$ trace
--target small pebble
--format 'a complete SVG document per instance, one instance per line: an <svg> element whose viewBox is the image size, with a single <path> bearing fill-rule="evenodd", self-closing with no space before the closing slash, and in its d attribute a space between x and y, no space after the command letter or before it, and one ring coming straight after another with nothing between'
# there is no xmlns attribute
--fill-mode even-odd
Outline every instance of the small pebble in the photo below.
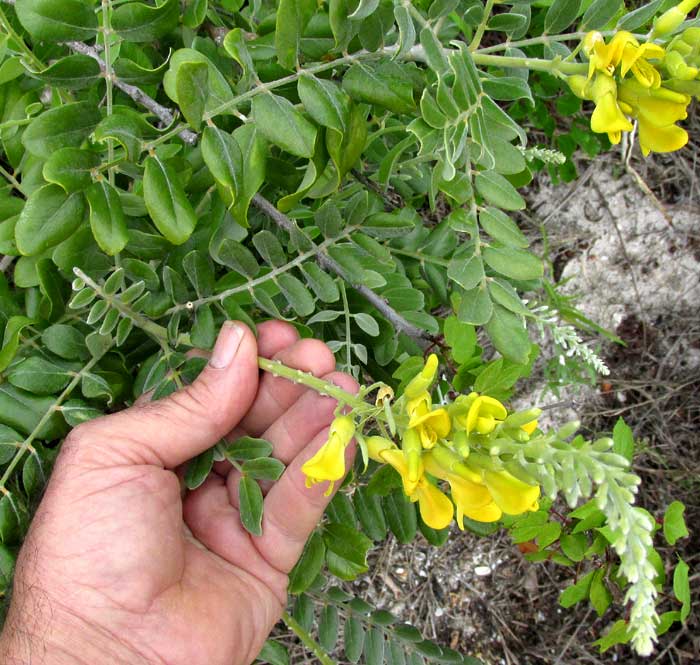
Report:
<svg viewBox="0 0 700 665"><path fill-rule="evenodd" d="M479 566L475 567L474 572L477 576L486 576L491 574L491 568L488 566Z"/></svg>

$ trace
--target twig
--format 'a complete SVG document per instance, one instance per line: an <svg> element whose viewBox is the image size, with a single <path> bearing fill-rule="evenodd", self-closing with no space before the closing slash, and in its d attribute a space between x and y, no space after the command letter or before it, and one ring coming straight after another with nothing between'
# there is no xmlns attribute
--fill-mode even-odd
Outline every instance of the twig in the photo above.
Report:
<svg viewBox="0 0 700 665"><path fill-rule="evenodd" d="M337 262L325 253L321 252L316 255L316 259L320 266L326 270L334 273L340 277L378 310L392 325L396 330L413 338L423 349L435 342L430 334L409 322L399 313L394 310L384 299L367 287L361 284L355 284ZM295 231L301 232L294 222L260 194L256 194L252 199L252 203L274 221L278 226L291 234Z"/></svg>
<svg viewBox="0 0 700 665"><path fill-rule="evenodd" d="M136 102L144 107L161 120L164 124L168 126L172 125L175 120L175 115L171 110L160 104L136 86L124 82L112 74L112 80L114 85L125 93ZM66 43L69 48L74 52L89 56L97 61L103 73L107 72L106 64L99 54L96 48L90 46L78 41L71 41ZM193 145L198 141L198 134L187 129L183 129L178 135L187 143Z"/></svg>

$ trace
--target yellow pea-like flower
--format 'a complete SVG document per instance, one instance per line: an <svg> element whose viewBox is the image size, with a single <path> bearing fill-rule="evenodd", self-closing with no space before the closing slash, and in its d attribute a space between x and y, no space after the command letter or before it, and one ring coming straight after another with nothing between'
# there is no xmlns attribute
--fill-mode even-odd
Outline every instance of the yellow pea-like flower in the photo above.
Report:
<svg viewBox="0 0 700 665"><path fill-rule="evenodd" d="M528 423L521 425L521 429L525 431L528 435L530 435L536 430L538 423L537 419L534 419Z"/></svg>
<svg viewBox="0 0 700 665"><path fill-rule="evenodd" d="M511 515L517 515L535 509L540 493L540 488L536 485L532 486L525 483L506 471L493 471L485 470L483 475L485 484L498 507L505 513Z"/></svg>
<svg viewBox="0 0 700 665"><path fill-rule="evenodd" d="M465 423L465 429L468 434L475 432L482 434L488 434L493 431L498 423L504 420L507 416L507 411L503 404L494 398L482 395L477 397L472 403L468 412Z"/></svg>
<svg viewBox="0 0 700 665"><path fill-rule="evenodd" d="M419 463L419 472L418 479L412 481L409 475L409 469L403 452L397 448L384 450L381 454L382 461L393 467L400 475L404 492L409 497L413 495L419 483L424 471L422 458Z"/></svg>
<svg viewBox="0 0 700 665"><path fill-rule="evenodd" d="M445 408L438 408L419 415L415 415L410 418L409 425L410 430L415 430L419 437L422 447L428 449L434 447L439 440L443 439L449 435L451 428L451 421L448 412Z"/></svg>
<svg viewBox="0 0 700 665"><path fill-rule="evenodd" d="M301 469L306 476L306 486L310 487L320 482L329 481L329 486L325 493L327 497L332 491L335 482L343 478L345 474L345 449L350 442L355 432L355 424L349 416L341 416L333 420L330 428L328 441L320 448L314 456L304 463Z"/></svg>
<svg viewBox="0 0 700 665"><path fill-rule="evenodd" d="M421 517L425 524L432 528L437 530L442 529L448 526L452 520L454 512L454 508L452 502L442 491L423 476L420 480L414 492L410 497L412 501L417 501L419 505L419 509Z"/></svg>

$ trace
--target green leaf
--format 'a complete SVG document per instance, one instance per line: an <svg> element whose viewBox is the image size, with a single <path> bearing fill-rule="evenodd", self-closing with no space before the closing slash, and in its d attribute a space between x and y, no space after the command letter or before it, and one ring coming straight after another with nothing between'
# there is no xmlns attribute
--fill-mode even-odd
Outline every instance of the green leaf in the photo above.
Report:
<svg viewBox="0 0 700 665"><path fill-rule="evenodd" d="M243 157L239 146L233 136L213 126L207 126L203 132L201 144L202 156L207 166L218 183L229 190L235 200L240 190L243 177Z"/></svg>
<svg viewBox="0 0 700 665"><path fill-rule="evenodd" d="M531 345L527 331L520 317L497 304L493 304L493 315L485 326L485 330L495 347L503 357L512 362L523 365L528 362Z"/></svg>
<svg viewBox="0 0 700 665"><path fill-rule="evenodd" d="M48 184L34 191L28 199L20 215L15 228L15 236L18 249L24 255L33 256L39 254L63 241L73 233L82 222L85 210L84 197L79 192L68 195L58 185Z"/></svg>
<svg viewBox="0 0 700 665"><path fill-rule="evenodd" d="M620 644L626 644L632 639L632 633L628 629L627 623L623 620L618 620L613 625L609 631L597 641L593 642L593 646L599 647L601 654L613 646Z"/></svg>
<svg viewBox="0 0 700 665"><path fill-rule="evenodd" d="M639 7L623 16L617 23L616 29L619 30L633 31L647 23L657 12L665 0L651 0L653 1Z"/></svg>
<svg viewBox="0 0 700 665"><path fill-rule="evenodd" d="M382 238L390 238L403 236L411 231L415 226L415 221L406 215L399 212L395 214L391 213L380 212L371 215L366 218L362 224L362 231L373 237Z"/></svg>
<svg viewBox="0 0 700 665"><path fill-rule="evenodd" d="M199 297L210 295L214 290L215 282L215 276L212 264L208 257L204 252L197 250L193 250L186 254L182 260L182 267L190 282L194 288Z"/></svg>
<svg viewBox="0 0 700 665"><path fill-rule="evenodd" d="M560 538L560 546L564 554L570 559L575 562L583 561L588 545L588 541L586 537L582 532L578 534L569 534L565 535Z"/></svg>
<svg viewBox="0 0 700 665"><path fill-rule="evenodd" d="M517 248L526 248L529 244L527 239L512 219L502 211L492 207L487 207L480 212L479 217L479 223L484 230L495 240L507 246Z"/></svg>
<svg viewBox="0 0 700 665"><path fill-rule="evenodd" d="M664 515L663 526L664 536L669 545L673 546L681 538L686 538L689 534L684 518L685 505L679 501L673 501L667 508Z"/></svg>
<svg viewBox="0 0 700 665"><path fill-rule="evenodd" d="M518 280L529 280L542 278L543 273L543 266L542 261L531 253L506 247L502 248L490 247L486 247L483 251L483 258L487 265L497 272L511 279Z"/></svg>
<svg viewBox="0 0 700 665"><path fill-rule="evenodd" d="M316 8L316 2L312 0L280 0L277 4L276 22L274 40L278 62L284 69L293 70L300 64L298 59L302 35L305 28Z"/></svg>
<svg viewBox="0 0 700 665"><path fill-rule="evenodd" d="M517 291L507 281L497 278L493 278L488 282L489 292L493 301L504 307L514 313L523 316L528 316L532 314L523 303Z"/></svg>
<svg viewBox="0 0 700 665"><path fill-rule="evenodd" d="M17 388L8 382L2 382L0 386L0 422L26 435L33 431L45 414L54 410L54 398L37 396ZM49 441L58 438L64 434L66 429L65 424L59 413L55 411L36 432L36 439Z"/></svg>
<svg viewBox="0 0 700 665"><path fill-rule="evenodd" d="M493 205L506 210L520 210L525 208L525 203L521 196L506 178L494 171L484 171L478 173L475 177L474 183L477 191L487 202Z"/></svg>
<svg viewBox="0 0 700 665"><path fill-rule="evenodd" d="M613 452L622 456L631 462L634 454L634 438L632 430L624 421L620 416L615 425L613 431Z"/></svg>
<svg viewBox="0 0 700 665"><path fill-rule="evenodd" d="M612 595L607 586L605 579L606 568L599 568L594 574L591 581L590 592L590 601L598 616L602 617L612 601Z"/></svg>
<svg viewBox="0 0 700 665"><path fill-rule="evenodd" d="M88 356L84 340L84 335L75 327L64 324L55 324L42 331L41 340L48 350L58 356L67 360L73 360L84 359Z"/></svg>
<svg viewBox="0 0 700 665"><path fill-rule="evenodd" d="M11 543L15 542L19 534L19 517L16 504L11 494L7 493L0 497L0 543Z"/></svg>
<svg viewBox="0 0 700 665"><path fill-rule="evenodd" d="M0 351L0 372L3 372L10 364L13 360L18 350L21 334L23 329L35 322L31 318L21 315L17 315L9 318L5 326L2 348Z"/></svg>
<svg viewBox="0 0 700 665"><path fill-rule="evenodd" d="M546 34L560 34L575 21L581 8L582 0L554 0L548 10L544 20L544 29Z"/></svg>
<svg viewBox="0 0 700 665"><path fill-rule="evenodd" d="M306 288L299 279L288 273L282 273L277 277L276 281L281 291L289 304L299 316L308 316L314 312L315 308L314 299Z"/></svg>
<svg viewBox="0 0 700 665"><path fill-rule="evenodd" d="M357 663L362 655L365 637L365 631L360 620L351 615L346 621L344 627L344 647L345 657L352 663Z"/></svg>
<svg viewBox="0 0 700 665"><path fill-rule="evenodd" d="M248 227L247 213L250 202L253 197L265 180L265 165L267 153L266 144L260 132L251 123L238 128L233 132L233 137L239 145L244 160L243 169L243 185L233 209L232 214L236 221L244 227Z"/></svg>
<svg viewBox="0 0 700 665"><path fill-rule="evenodd" d="M689 581L689 566L680 558L674 570L673 581L673 589L675 597L683 604L680 611L680 621L684 623L690 614L691 606L691 597Z"/></svg>
<svg viewBox="0 0 700 665"><path fill-rule="evenodd" d="M99 111L92 102L77 102L63 105L46 111L34 119L28 126L22 137L22 142L29 152L36 156L48 159L57 150L67 147L79 147L97 125L101 118Z"/></svg>
<svg viewBox="0 0 700 665"><path fill-rule="evenodd" d="M447 270L448 277L460 285L466 290L472 289L481 283L484 278L484 269L483 262L480 256L474 255L468 258L462 256L452 259L449 264Z"/></svg>
<svg viewBox="0 0 700 665"><path fill-rule="evenodd" d="M143 183L145 204L154 223L163 236L176 245L182 244L190 237L197 223L197 217L176 175L170 166L162 161L156 154L146 159Z"/></svg>
<svg viewBox="0 0 700 665"><path fill-rule="evenodd" d="M400 543L406 544L412 542L415 536L417 528L417 521L415 509L403 492L403 490L394 490L382 500L383 508L387 523L390 529Z"/></svg>
<svg viewBox="0 0 700 665"><path fill-rule="evenodd" d="M263 457L245 461L242 466L243 472L250 477L256 479L274 481L279 479L285 469L285 465L277 459L267 457Z"/></svg>
<svg viewBox="0 0 700 665"><path fill-rule="evenodd" d="M60 59L43 70L34 72L34 76L50 86L75 90L89 87L103 76L98 62L90 56L79 54L73 54Z"/></svg>
<svg viewBox="0 0 700 665"><path fill-rule="evenodd" d="M92 172L102 163L99 155L95 152L68 147L60 149L53 153L43 165L43 177L47 181L61 186L68 194L86 189L92 184Z"/></svg>
<svg viewBox="0 0 700 665"><path fill-rule="evenodd" d="M394 5L394 15L399 31L399 36L398 49L394 58L402 58L414 46L416 39L416 31L414 23L409 10L405 5Z"/></svg>
<svg viewBox="0 0 700 665"><path fill-rule="evenodd" d="M321 613L318 626L319 642L322 648L327 652L333 652L338 638L338 610L333 604L325 605Z"/></svg>
<svg viewBox="0 0 700 665"><path fill-rule="evenodd" d="M130 42L152 42L162 37L176 28L180 14L180 0L166 0L159 6L154 6L139 2L131 2L127 4L122 4L113 9L111 23L114 30L124 39Z"/></svg>
<svg viewBox="0 0 700 665"><path fill-rule="evenodd" d="M245 529L253 535L260 536L262 532L263 496L259 485L255 480L243 474L239 484L239 509L241 522Z"/></svg>
<svg viewBox="0 0 700 665"><path fill-rule="evenodd" d="M336 281L315 263L305 263L301 268L305 278L310 287L318 298L325 303L332 303L338 301L340 296Z"/></svg>
<svg viewBox="0 0 700 665"><path fill-rule="evenodd" d="M618 12L623 5L623 0L594 0L588 7L585 12L578 30L584 32L584 31L597 30L605 27Z"/></svg>
<svg viewBox="0 0 700 665"><path fill-rule="evenodd" d="M383 632L377 627L371 627L368 631L365 639L364 648L364 657L366 665L381 665L384 661L384 649L385 645Z"/></svg>
<svg viewBox="0 0 700 665"><path fill-rule="evenodd" d="M24 437L11 428L4 425L0 425L0 465L3 465L9 462L13 458L17 451L18 447L22 444Z"/></svg>
<svg viewBox="0 0 700 665"><path fill-rule="evenodd" d="M127 154L128 159L134 161L138 158L141 150L142 134L142 127L138 121L130 115L124 114L113 114L102 119L93 132L93 140L100 142L105 142L110 139L115 141L123 147Z"/></svg>
<svg viewBox="0 0 700 665"><path fill-rule="evenodd" d="M96 34L98 25L97 19L92 7L82 0L62 0L58 2L54 0L17 0L15 7L17 17L22 25L36 41L59 42L73 40L81 41L88 40Z"/></svg>
<svg viewBox="0 0 700 665"><path fill-rule="evenodd" d="M195 314L195 319L190 334L192 345L196 348L205 349L209 349L213 348L216 338L216 328L211 308L209 304L205 304L198 307Z"/></svg>
<svg viewBox="0 0 700 665"><path fill-rule="evenodd" d="M193 29L199 27L204 21L206 17L208 6L208 0L189 0L187 7L183 16L183 24L188 27Z"/></svg>
<svg viewBox="0 0 700 665"><path fill-rule="evenodd" d="M320 79L310 74L305 74L299 78L297 86L299 96L305 108L313 120L322 126L330 128L342 133L345 132L349 111L349 99L342 89L332 82Z"/></svg>
<svg viewBox="0 0 700 665"><path fill-rule="evenodd" d="M37 395L49 395L61 391L69 382L71 378L69 372L38 356L32 356L15 365L7 375L7 379L12 385Z"/></svg>
<svg viewBox="0 0 700 665"><path fill-rule="evenodd" d="M326 547L326 559L330 572L341 579L348 580L355 579L359 574L367 571L367 552L373 544L367 537L355 529L344 524L331 523L324 527L323 536Z"/></svg>
<svg viewBox="0 0 700 665"><path fill-rule="evenodd" d="M184 478L186 489L193 490L201 486L209 475L213 467L214 459L214 448L209 448L188 462Z"/></svg>
<svg viewBox="0 0 700 665"><path fill-rule="evenodd" d="M455 316L448 316L444 322L444 334L446 343L450 346L453 359L460 364L467 362L473 355L476 348L477 338L474 326L461 321Z"/></svg>
<svg viewBox="0 0 700 665"><path fill-rule="evenodd" d="M273 450L273 445L268 441L261 439L248 436L243 436L227 446L224 453L227 458L233 460L250 460L270 456Z"/></svg>
<svg viewBox="0 0 700 665"><path fill-rule="evenodd" d="M575 604L588 598L594 573L593 571L578 580L575 584L571 585L564 589L559 598L559 604L564 608L570 608Z"/></svg>
<svg viewBox="0 0 700 665"><path fill-rule="evenodd" d="M355 508L355 512L360 522L362 529L366 535L375 541L383 541L386 537L387 531L387 527L380 498L378 496L370 494L366 487L358 487L353 495L353 503Z"/></svg>
<svg viewBox="0 0 700 665"><path fill-rule="evenodd" d="M493 305L488 290L484 285L481 285L463 293L461 303L457 315L459 320L464 323L474 325L484 325L491 319L493 311Z"/></svg>
<svg viewBox="0 0 700 665"><path fill-rule="evenodd" d="M297 563L289 574L289 582L288 591L292 594L300 594L309 588L320 572L325 558L326 548L320 532L314 531L307 541L301 556Z"/></svg>
<svg viewBox="0 0 700 665"><path fill-rule="evenodd" d="M265 94L254 97L252 104L252 110L256 125L260 132L270 141L293 155L309 158L313 156L317 133L317 129L297 111L288 99L272 94Z"/></svg>
<svg viewBox="0 0 700 665"><path fill-rule="evenodd" d="M178 103L184 117L194 130L199 130L201 126L207 98L209 65L204 62L184 62L178 67L175 80Z"/></svg>
<svg viewBox="0 0 700 665"><path fill-rule="evenodd" d="M375 68L367 64L354 64L345 74L342 85L344 90L356 100L384 107L398 114L407 113L415 109L415 102L413 96L413 88L410 80L401 75L402 71L398 65L388 67L393 63L386 63Z"/></svg>
<svg viewBox="0 0 700 665"><path fill-rule="evenodd" d="M534 101L530 87L528 83L525 79L518 77L504 76L500 77L487 78L482 82L484 90L488 95L494 99L508 101L522 99L528 99L534 106Z"/></svg>
<svg viewBox="0 0 700 665"><path fill-rule="evenodd" d="M128 239L126 220L117 190L106 180L102 179L89 187L86 192L86 196L90 209L90 223L95 240L101 249L110 256L117 254L126 246Z"/></svg>
<svg viewBox="0 0 700 665"><path fill-rule="evenodd" d="M268 639L264 644L260 652L257 657L257 660L269 663L271 665L289 665L289 656L285 647L278 642Z"/></svg>

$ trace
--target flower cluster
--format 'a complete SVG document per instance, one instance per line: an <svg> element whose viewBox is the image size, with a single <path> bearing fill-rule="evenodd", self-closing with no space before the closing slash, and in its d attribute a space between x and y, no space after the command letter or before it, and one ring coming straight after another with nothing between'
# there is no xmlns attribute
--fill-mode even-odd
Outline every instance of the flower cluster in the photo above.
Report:
<svg viewBox="0 0 700 665"><path fill-rule="evenodd" d="M421 517L428 526L438 530L447 527L456 513L457 523L462 530L464 517L483 522L495 522L504 514L515 515L538 509L539 485L519 469L507 469L501 461L488 452L502 440L521 442L527 441L536 428L538 409L509 415L505 407L496 399L475 393L460 396L448 407L433 405L429 389L435 379L438 363L437 356L431 355L420 372L410 381L392 409L400 447L387 437L375 435L366 437L356 433L352 418L340 415L332 424L327 443L301 468L307 477L307 485L328 480L332 484L344 476L345 449L355 433L371 459L394 468L400 475L404 492L411 501L418 502ZM449 486L451 500L439 487L443 481Z"/></svg>
<svg viewBox="0 0 700 665"><path fill-rule="evenodd" d="M692 94L697 94L697 89L688 87L687 83L698 78L698 48L700 44L700 29L690 28L674 38L667 48L650 40L641 44L630 32L618 31L607 44L599 32L589 32L583 39L583 51L588 56L589 67L587 76L572 76L568 78L569 86L578 97L595 102L595 109L591 118L591 129L598 133L606 133L613 144L619 143L622 133L632 131L632 119L637 120L641 150L645 156L652 152L670 152L681 149L688 141L688 133L675 123L687 117L687 110ZM699 0L685 0L657 19L651 38L661 36L676 29Z"/></svg>

